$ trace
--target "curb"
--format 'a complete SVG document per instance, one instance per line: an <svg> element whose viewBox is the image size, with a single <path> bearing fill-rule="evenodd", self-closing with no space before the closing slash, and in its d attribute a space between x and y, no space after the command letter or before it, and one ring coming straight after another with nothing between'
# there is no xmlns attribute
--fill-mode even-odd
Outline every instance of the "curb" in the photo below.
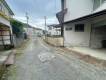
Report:
<svg viewBox="0 0 106 80"><path fill-rule="evenodd" d="M78 51L66 48L64 49L66 49L70 52L74 53L76 54L72 54L79 57L79 59L91 64L101 67L106 67L106 60L102 59L100 59L96 57L90 55L84 54Z"/></svg>
<svg viewBox="0 0 106 80"><path fill-rule="evenodd" d="M12 52L8 52L10 53L8 54L6 59L4 59L6 60L2 62L0 66L0 80L2 79L3 75L7 69L7 67L11 66L13 63L14 65L15 59L14 57L14 61L12 63L8 63L9 60L13 54L13 51L10 51ZM15 57L15 54L14 55Z"/></svg>
<svg viewBox="0 0 106 80"><path fill-rule="evenodd" d="M12 51L11 52L8 56L6 60L4 61L3 65L5 65L7 67L13 65L15 62L15 55L16 55L14 50Z"/></svg>

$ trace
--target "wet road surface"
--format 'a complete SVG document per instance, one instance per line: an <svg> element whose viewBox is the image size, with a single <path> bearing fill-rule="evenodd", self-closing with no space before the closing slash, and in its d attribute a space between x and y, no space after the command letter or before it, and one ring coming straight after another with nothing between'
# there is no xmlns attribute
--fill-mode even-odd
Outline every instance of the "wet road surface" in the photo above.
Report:
<svg viewBox="0 0 106 80"><path fill-rule="evenodd" d="M16 66L16 71L11 75L9 75L7 80L106 80L106 70L101 68L96 67L90 64L84 63L86 62L81 61L73 56L67 57L65 57L69 55L65 54L65 56L56 53L55 49L52 48L47 46L48 45L43 44L41 40L39 39L34 39L29 43L31 44L28 44L26 49L25 49L23 54L19 57L18 58L14 66Z"/></svg>

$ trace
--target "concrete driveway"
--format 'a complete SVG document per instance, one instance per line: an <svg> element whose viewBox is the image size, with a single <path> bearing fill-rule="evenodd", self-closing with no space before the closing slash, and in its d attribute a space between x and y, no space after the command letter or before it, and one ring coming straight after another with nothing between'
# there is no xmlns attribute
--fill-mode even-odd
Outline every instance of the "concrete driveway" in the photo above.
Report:
<svg viewBox="0 0 106 80"><path fill-rule="evenodd" d="M15 72L13 68L10 72L14 72L10 75L8 75L7 80L106 80L106 70L98 67L96 67L90 64L84 62L80 60L73 56L65 57L69 55L65 54L65 56L61 55L62 54L57 54L57 51L55 49L44 44L42 42L40 39L33 39L24 51L24 53L18 57L16 62L14 66L16 67Z"/></svg>

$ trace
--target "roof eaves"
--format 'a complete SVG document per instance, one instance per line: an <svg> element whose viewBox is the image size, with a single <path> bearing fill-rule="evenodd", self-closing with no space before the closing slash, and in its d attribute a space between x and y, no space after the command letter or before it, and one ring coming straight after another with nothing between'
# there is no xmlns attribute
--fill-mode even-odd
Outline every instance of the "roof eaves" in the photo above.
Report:
<svg viewBox="0 0 106 80"><path fill-rule="evenodd" d="M95 13L94 13L81 17L76 19L65 22L63 23L66 24L79 21L85 20L99 16L106 14L106 9L103 10Z"/></svg>
<svg viewBox="0 0 106 80"><path fill-rule="evenodd" d="M4 4L11 14L12 15L14 15L13 11L11 10L9 6L5 0L1 0L3 4Z"/></svg>

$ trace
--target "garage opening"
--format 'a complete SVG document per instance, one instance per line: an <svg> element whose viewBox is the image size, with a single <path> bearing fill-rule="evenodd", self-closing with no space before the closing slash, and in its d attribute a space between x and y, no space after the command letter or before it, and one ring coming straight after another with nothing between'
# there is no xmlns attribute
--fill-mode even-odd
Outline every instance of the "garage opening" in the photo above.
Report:
<svg viewBox="0 0 106 80"><path fill-rule="evenodd" d="M106 25L103 26L95 27L92 28L91 39L91 47L94 48L106 48Z"/></svg>
<svg viewBox="0 0 106 80"><path fill-rule="evenodd" d="M102 43L102 47L105 48L106 48L106 40L103 40Z"/></svg>

